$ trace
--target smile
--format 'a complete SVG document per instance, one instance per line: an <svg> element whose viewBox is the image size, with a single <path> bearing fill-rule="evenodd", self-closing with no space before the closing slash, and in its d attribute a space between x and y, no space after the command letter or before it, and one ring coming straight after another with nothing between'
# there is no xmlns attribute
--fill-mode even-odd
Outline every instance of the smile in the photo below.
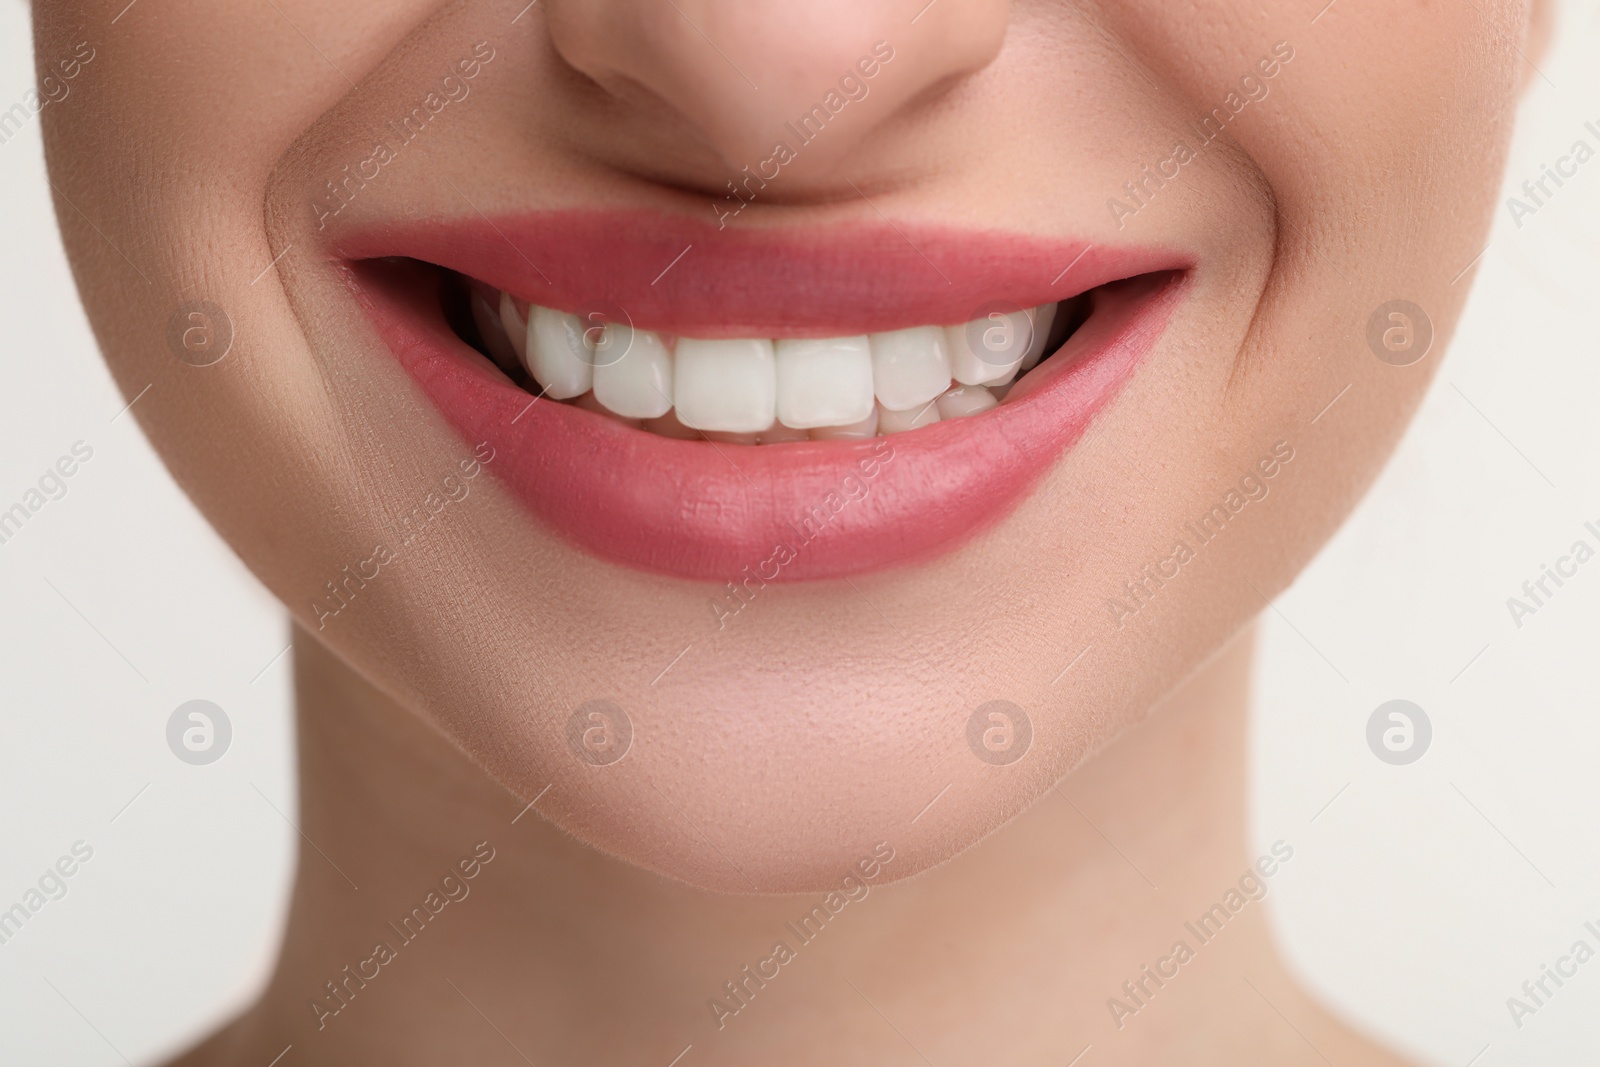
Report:
<svg viewBox="0 0 1600 1067"><path fill-rule="evenodd" d="M842 577L923 561L948 551L1007 514L1082 434L1154 345L1184 288L1185 259L1154 250L1105 249L991 233L856 225L843 232L717 229L655 213L562 213L388 227L341 237L337 254L359 299L384 341L459 434L496 447L496 472L542 523L589 553L642 570L721 583Z"/></svg>

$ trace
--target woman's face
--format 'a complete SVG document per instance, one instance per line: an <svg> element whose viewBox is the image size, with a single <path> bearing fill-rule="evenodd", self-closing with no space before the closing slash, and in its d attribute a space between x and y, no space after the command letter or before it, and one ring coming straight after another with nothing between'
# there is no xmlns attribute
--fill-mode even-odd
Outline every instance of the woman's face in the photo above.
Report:
<svg viewBox="0 0 1600 1067"><path fill-rule="evenodd" d="M186 491L301 624L576 837L638 864L720 891L793 890L829 884L887 841L899 876L942 862L993 829L1150 707L1280 592L1346 513L1401 433L1449 334L1483 243L1518 84L1525 4L1477 3L1449 16L1428 3L1105 0L898 0L780 4L754 0L487 0L217 5L174 0L131 7L38 4L39 67L80 62L73 96L45 108L48 152L68 246L99 341L136 413Z"/></svg>

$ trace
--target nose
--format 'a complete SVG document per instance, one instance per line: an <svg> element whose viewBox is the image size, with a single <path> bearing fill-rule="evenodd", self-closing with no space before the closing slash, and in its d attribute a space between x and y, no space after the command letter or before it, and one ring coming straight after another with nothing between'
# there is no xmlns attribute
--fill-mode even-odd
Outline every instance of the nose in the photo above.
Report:
<svg viewBox="0 0 1600 1067"><path fill-rule="evenodd" d="M989 64L1000 51L1009 18L1008 0L674 0L547 0L546 20L555 49L567 63L596 82L620 102L649 115L665 108L732 167L771 155L778 142L818 158L837 158L876 133L909 101L925 101Z"/></svg>

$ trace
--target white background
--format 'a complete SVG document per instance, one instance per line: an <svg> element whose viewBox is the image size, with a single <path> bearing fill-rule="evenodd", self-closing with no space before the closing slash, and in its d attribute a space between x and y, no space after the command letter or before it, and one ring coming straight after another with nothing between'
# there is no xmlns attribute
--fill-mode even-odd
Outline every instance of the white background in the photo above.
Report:
<svg viewBox="0 0 1600 1067"><path fill-rule="evenodd" d="M1384 477L1329 548L1265 617L1255 751L1256 835L1293 842L1297 856L1272 883L1273 915L1292 957L1331 1005L1426 1063L1491 1066L1596 1063L1600 1023L1600 959L1589 964L1518 1030L1504 1002L1600 918L1600 560L1593 561L1518 630L1504 602L1600 518L1600 352L1594 311L1600 284L1600 159L1518 229L1502 205L1462 327L1421 413ZM265 976L283 919L293 850L294 807L286 625L280 611L171 484L102 367L73 290L54 224L35 120L0 150L0 354L0 508L10 506L79 439L95 450L62 499L45 506L0 552L0 907L10 907L75 840L88 841L95 855L0 953L0 1064L142 1064L174 1050L245 1003ZM1554 49L1528 96L1508 175L1507 193L1568 150L1590 119L1600 128L1600 7L1567 0ZM231 751L215 766L191 768L171 756L163 732L171 710L194 697L222 704L235 726ZM1413 766L1386 766L1365 747L1364 724L1376 705L1396 696L1420 703L1434 723L1432 750ZM33 84L26 10L0 3L0 111ZM1440 17L1473 18L1470 3Z"/></svg>

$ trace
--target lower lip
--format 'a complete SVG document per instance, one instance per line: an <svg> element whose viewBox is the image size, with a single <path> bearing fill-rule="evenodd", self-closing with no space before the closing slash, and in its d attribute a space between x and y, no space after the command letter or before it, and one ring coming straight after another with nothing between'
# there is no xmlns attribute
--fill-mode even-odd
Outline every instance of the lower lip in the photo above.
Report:
<svg viewBox="0 0 1600 1067"><path fill-rule="evenodd" d="M418 314L438 301L433 285L374 260L354 266L350 274L361 303L404 368L469 444L487 441L496 451L492 469L547 527L591 554L641 570L690 579L742 583L851 577L927 560L949 551L1008 514L1115 396L1162 333L1184 287L1181 274L1145 276L1097 289L1094 313L1060 352L1017 384L1002 405L981 414L872 440L745 446L664 438L568 404L531 398L450 331L441 314Z"/></svg>

